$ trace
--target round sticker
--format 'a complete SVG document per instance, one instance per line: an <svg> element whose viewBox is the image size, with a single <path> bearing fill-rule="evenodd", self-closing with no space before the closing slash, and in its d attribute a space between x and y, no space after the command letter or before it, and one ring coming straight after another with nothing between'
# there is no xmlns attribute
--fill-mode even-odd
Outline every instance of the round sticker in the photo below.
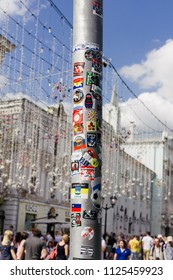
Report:
<svg viewBox="0 0 173 280"><path fill-rule="evenodd" d="M99 166L99 163L96 158L93 158L90 163L91 163L92 166L96 168L97 167Z"/></svg>
<svg viewBox="0 0 173 280"><path fill-rule="evenodd" d="M94 230L90 227L84 227L84 228L81 233L81 235L82 239L86 239L86 237L89 241L90 240L93 238L94 234Z"/></svg>
<svg viewBox="0 0 173 280"><path fill-rule="evenodd" d="M92 190L90 198L91 198L91 201L94 206L94 207L99 208L101 207L101 185L99 181L97 184L96 182L96 184L92 186Z"/></svg>
<svg viewBox="0 0 173 280"><path fill-rule="evenodd" d="M100 101L101 99L101 95L97 93L93 92L92 93L93 97L97 100Z"/></svg>
<svg viewBox="0 0 173 280"><path fill-rule="evenodd" d="M86 51L85 54L85 58L90 61L93 59L94 54L94 50L90 49Z"/></svg>
<svg viewBox="0 0 173 280"><path fill-rule="evenodd" d="M83 91L79 89L77 90L76 90L73 96L73 102L76 104L80 103L84 97Z"/></svg>

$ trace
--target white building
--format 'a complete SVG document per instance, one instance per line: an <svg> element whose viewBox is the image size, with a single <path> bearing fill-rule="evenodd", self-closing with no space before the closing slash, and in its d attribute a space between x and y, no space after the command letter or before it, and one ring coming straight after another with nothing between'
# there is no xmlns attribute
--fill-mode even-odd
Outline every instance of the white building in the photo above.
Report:
<svg viewBox="0 0 173 280"><path fill-rule="evenodd" d="M173 171L172 173L173 161L173 139L166 137L164 133L159 139L149 139L141 140L135 139L135 134L132 140L130 140L123 145L125 151L139 161L144 164L156 174L156 183L152 190L152 211L151 230L152 234L158 234L160 233L164 235L173 234L173 209L172 205L173 197L173 190L172 179Z"/></svg>
<svg viewBox="0 0 173 280"><path fill-rule="evenodd" d="M71 123L67 122L68 118L61 103L58 108L52 108L44 109L26 99L17 99L15 100L1 101L0 110L0 198L1 196L0 207L1 212L0 219L1 230L8 228L12 223L17 231L31 230L32 226L31 220L47 217L50 207L54 207L60 221L64 223L70 221L69 189L71 185ZM108 201L111 196L115 195L117 199L115 207L110 210L107 221L107 232L115 231L118 235L122 230L126 235L139 234L151 229L150 228L151 191L150 184L154 175L151 170L124 152L122 148L121 141L116 135L112 126L104 121L102 129L103 134L102 139L103 149L102 153L103 163L103 189L102 194L105 199L103 207ZM103 232L105 227L105 210L103 210ZM44 234L47 229L45 225L39 225ZM143 177L143 184L139 179Z"/></svg>
<svg viewBox="0 0 173 280"><path fill-rule="evenodd" d="M30 230L32 227L31 220L37 219L43 217L47 217L50 207L54 207L59 219L63 222L69 222L69 199L70 175L71 125L67 121L67 116L64 111L63 106L60 104L58 108L49 108L45 110L26 99L17 99L15 100L1 101L0 108L0 186L1 230L8 228L12 224L17 231ZM41 230L46 231L46 225L40 226Z"/></svg>

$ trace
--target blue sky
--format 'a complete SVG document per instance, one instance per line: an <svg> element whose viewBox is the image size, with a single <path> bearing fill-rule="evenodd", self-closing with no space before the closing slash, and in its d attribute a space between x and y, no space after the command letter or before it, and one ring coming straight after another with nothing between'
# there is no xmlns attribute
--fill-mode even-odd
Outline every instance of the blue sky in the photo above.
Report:
<svg viewBox="0 0 173 280"><path fill-rule="evenodd" d="M146 123L159 130L165 129L163 123L169 128L173 129L173 93L172 77L173 69L173 18L172 14L173 8L173 0L104 0L103 34L104 44L104 55L112 59L112 63L121 74L123 78L139 98L149 109L148 111L135 99L132 100L129 94L129 100L122 104L122 110L124 110L124 115L128 115L128 119L135 122L137 125L141 125L140 119L144 119ZM72 10L73 0L59 0L55 2L71 23L73 14ZM162 122L158 122L149 111L150 111ZM130 110L130 107L134 109L135 113ZM67 9L65 2L69 4Z"/></svg>
<svg viewBox="0 0 173 280"><path fill-rule="evenodd" d="M112 63L137 96L139 101L126 91L119 83L117 86L118 93L125 101L120 104L123 112L122 122L126 122L134 121L138 126L142 126L140 120L145 120L146 123L158 130L163 129L162 123L173 130L173 85L172 81L173 65L173 18L172 14L173 8L173 0L104 0L103 35L104 48L103 46L104 55L112 60ZM42 16L41 20L47 25L51 23L57 31L62 32L62 22L59 22L55 14L51 13L49 7L49 1L39 0L42 7ZM24 6L21 5L19 0L0 0L0 7L5 7L10 15L21 19L25 12ZM54 2L68 20L73 24L73 0L54 0ZM22 0L32 11L36 12L36 4L39 2L35 0ZM33 21L31 17L27 21L31 32L36 32L33 26ZM40 42L49 43L44 36L44 30L41 30ZM150 111L158 118L154 118L149 111ZM59 37L64 37L63 32ZM150 110L146 110L145 106Z"/></svg>
<svg viewBox="0 0 173 280"><path fill-rule="evenodd" d="M157 48L166 42L166 40L173 37L173 19L172 15L173 7L173 0L104 0L104 16L103 20L104 26L104 54L112 59L113 64L118 68L128 64L138 63L145 58L145 55L154 48ZM72 24L73 18L73 0L56 0L55 3L69 20Z"/></svg>

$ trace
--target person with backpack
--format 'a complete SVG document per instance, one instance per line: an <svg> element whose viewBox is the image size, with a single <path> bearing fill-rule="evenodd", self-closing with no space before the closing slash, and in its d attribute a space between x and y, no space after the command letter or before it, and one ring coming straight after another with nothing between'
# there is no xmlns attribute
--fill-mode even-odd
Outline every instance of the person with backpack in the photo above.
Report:
<svg viewBox="0 0 173 280"><path fill-rule="evenodd" d="M164 260L164 244L160 244L160 242L159 238L156 238L155 237L154 242L151 248L149 258L151 260Z"/></svg>

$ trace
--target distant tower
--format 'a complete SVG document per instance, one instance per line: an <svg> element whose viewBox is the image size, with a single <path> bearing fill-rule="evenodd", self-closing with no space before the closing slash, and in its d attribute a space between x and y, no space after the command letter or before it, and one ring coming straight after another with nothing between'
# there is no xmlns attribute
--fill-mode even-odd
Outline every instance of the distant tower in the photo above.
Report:
<svg viewBox="0 0 173 280"><path fill-rule="evenodd" d="M119 133L120 125L120 107L118 105L118 99L117 94L116 85L114 85L112 92L111 100L109 104L107 104L104 110L104 118L109 124L113 126L115 133L117 134Z"/></svg>
<svg viewBox="0 0 173 280"><path fill-rule="evenodd" d="M0 35L0 65L2 65L4 57L5 57L5 54L10 52L15 49L16 46L12 43L6 38L4 36Z"/></svg>

